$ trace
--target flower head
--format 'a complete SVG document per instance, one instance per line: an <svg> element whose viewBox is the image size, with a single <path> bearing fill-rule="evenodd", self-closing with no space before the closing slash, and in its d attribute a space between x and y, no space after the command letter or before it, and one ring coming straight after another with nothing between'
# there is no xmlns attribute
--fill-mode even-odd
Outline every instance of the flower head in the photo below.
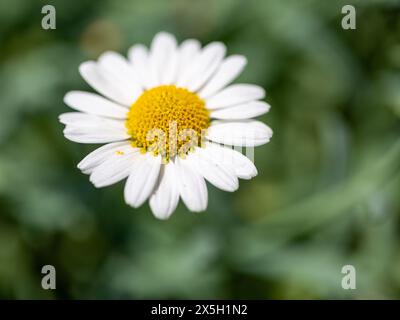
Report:
<svg viewBox="0 0 400 320"><path fill-rule="evenodd" d="M186 40L179 47L173 35L162 32L156 35L149 50L144 45L135 45L128 51L129 60L114 52L107 52L101 55L97 61L84 62L79 69L82 76L100 95L88 92L74 91L67 93L64 99L65 103L79 112L63 113L59 120L66 125L64 136L73 142L106 144L85 157L78 165L96 187L103 187L111 185L127 178L124 194L126 202L133 207L140 207L148 198L153 213L157 218L166 219L175 211L180 198L191 211L204 211L209 200L205 180L225 191L235 191L238 187L238 179L250 179L256 175L257 171L252 161L230 146L253 147L267 143L272 135L271 129L262 122L250 119L268 112L270 106L261 100L266 95L260 86L245 84L230 84L243 70L247 60L241 55L233 55L225 58L225 46L218 42L211 43L202 48L197 40Z"/></svg>

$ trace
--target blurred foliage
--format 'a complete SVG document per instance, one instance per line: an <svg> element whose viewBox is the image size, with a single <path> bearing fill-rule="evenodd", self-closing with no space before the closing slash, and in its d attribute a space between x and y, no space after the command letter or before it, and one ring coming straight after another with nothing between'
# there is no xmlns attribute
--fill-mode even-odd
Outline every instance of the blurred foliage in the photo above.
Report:
<svg viewBox="0 0 400 320"><path fill-rule="evenodd" d="M400 0L351 0L357 11L357 30L343 30L341 8L349 1L281 0L128 1L124 0L74 1L54 1L2 0L0 4L0 151L0 298L274 298L278 299L367 298L400 298ZM248 67L238 81L256 83L265 87L272 110L261 118L275 130L271 143L256 150L255 160L260 174L251 181L242 181L239 192L228 194L210 187L210 201L207 213L190 214L182 204L168 222L153 219L147 204L135 211L123 203L122 184L102 190L95 189L75 165L95 147L67 142L56 117L69 109L62 103L63 94L72 89L91 90L78 75L78 65L83 61L95 58L104 50L116 50L123 53L134 43L148 43L159 30L171 31L181 40L192 36L205 43L219 39L228 45L228 54L239 53L248 56ZM41 290L41 267L47 264L55 265L57 272L57 291ZM351 263L357 268L357 290L344 291L341 287L341 267ZM57 30L41 30L41 6L53 4L57 11Z"/></svg>

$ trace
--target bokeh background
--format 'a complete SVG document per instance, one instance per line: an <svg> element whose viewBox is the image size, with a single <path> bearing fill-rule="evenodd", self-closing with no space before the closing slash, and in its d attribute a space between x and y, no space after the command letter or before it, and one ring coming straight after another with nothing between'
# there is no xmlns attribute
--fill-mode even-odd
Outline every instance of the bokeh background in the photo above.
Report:
<svg viewBox="0 0 400 320"><path fill-rule="evenodd" d="M232 298L283 299L398 299L400 295L400 1L245 0L157 1L96 0L56 1L1 0L0 8L0 299ZM123 183L104 189L95 189L75 165L96 146L74 144L64 138L57 116L68 110L61 99L71 89L92 91L78 75L80 62L95 58L106 49L125 53L134 42L148 44L160 29L174 33L180 41L191 36L204 43L217 40L227 43L228 54L245 54L250 63L237 82L256 83L266 88L271 111L261 118L274 129L274 137L270 143L255 150L255 161L260 174L251 181L241 181L239 192L231 194L209 187L210 197L208 211L198 214L189 213L182 204L169 221L160 221L153 217L147 204L136 211L123 203ZM57 269L57 290L47 292L41 288L41 268L49 263ZM342 30L341 7L349 2L357 8L357 30ZM353 264L357 272L357 290L342 290L342 265ZM43 30L41 9L47 3L56 7L56 30Z"/></svg>

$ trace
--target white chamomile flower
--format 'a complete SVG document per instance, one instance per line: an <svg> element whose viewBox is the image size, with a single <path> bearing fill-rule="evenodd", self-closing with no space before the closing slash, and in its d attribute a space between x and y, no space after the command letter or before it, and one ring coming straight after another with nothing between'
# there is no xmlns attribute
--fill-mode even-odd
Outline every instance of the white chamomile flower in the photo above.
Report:
<svg viewBox="0 0 400 320"><path fill-rule="evenodd" d="M79 70L81 75L99 94L79 91L68 92L64 99L65 103L77 111L60 115L60 122L65 124L64 136L68 139L77 143L105 144L85 157L77 166L84 173L90 175L90 181L98 188L111 185L127 178L124 194L126 203L136 208L140 206L148 199L153 213L157 218L166 219L174 212L181 197L189 210L196 212L205 210L208 202L208 194L205 180L223 190L232 192L238 188L238 178L249 179L256 175L257 171L252 161L230 146L253 147L267 143L272 135L271 129L262 122L251 119L268 112L270 106L261 100L266 94L260 86L246 84L230 84L242 71L246 63L246 58L240 55L225 56L226 49L223 43L213 42L202 48L197 40L186 40L180 46L172 35L162 32L155 36L149 49L142 45L135 45L128 51L129 60L114 52L107 52L101 55L98 60L81 63Z"/></svg>

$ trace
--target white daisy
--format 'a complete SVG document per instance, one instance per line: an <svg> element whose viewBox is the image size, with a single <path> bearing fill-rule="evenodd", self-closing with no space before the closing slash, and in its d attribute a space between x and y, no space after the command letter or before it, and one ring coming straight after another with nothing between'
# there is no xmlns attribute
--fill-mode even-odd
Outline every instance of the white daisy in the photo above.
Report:
<svg viewBox="0 0 400 320"><path fill-rule="evenodd" d="M175 211L180 197L189 210L196 212L205 210L208 202L208 194L205 180L223 190L232 192L238 188L238 178L249 179L256 175L257 171L252 161L229 146L240 146L253 147L267 143L272 135L271 129L262 122L250 119L268 112L270 106L261 100L266 94L260 86L245 84L230 84L242 71L246 63L246 58L240 55L233 55L225 58L225 45L219 42L213 42L202 48L197 40L186 40L179 47L174 36L162 31L155 36L149 49L142 45L135 45L128 51L129 60L114 52L106 52L96 61L83 62L78 70L88 84L101 94L78 91L68 92L64 98L65 104L78 111L60 115L60 122L65 124L64 136L71 141L90 144L97 143L105 145L92 152L77 165L84 173L90 175L90 181L97 187L109 186L127 178L124 195L126 203L135 208L140 206L148 199L153 213L157 218L166 219Z"/></svg>

